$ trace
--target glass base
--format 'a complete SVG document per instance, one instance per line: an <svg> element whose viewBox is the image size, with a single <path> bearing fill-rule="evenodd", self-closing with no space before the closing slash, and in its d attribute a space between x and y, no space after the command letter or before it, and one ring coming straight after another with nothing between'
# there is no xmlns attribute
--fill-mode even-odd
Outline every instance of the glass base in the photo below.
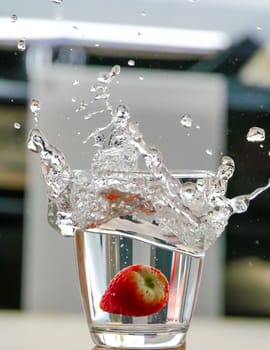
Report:
<svg viewBox="0 0 270 350"><path fill-rule="evenodd" d="M112 329L96 327L91 327L90 333L93 341L98 347L118 349L181 349L185 349L184 345L187 332L187 329L171 328L166 327L157 329L152 329L146 332L145 328L140 330L133 326L119 329L116 328Z"/></svg>

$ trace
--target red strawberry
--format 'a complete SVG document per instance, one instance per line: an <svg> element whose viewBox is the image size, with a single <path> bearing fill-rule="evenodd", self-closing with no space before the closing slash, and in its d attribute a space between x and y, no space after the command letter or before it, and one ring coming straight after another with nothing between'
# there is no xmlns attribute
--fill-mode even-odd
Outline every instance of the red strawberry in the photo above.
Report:
<svg viewBox="0 0 270 350"><path fill-rule="evenodd" d="M169 288L167 279L161 271L151 266L137 264L126 267L116 274L109 284L100 302L100 308L105 311L110 313L131 316L146 316L158 312L164 307L167 302Z"/></svg>

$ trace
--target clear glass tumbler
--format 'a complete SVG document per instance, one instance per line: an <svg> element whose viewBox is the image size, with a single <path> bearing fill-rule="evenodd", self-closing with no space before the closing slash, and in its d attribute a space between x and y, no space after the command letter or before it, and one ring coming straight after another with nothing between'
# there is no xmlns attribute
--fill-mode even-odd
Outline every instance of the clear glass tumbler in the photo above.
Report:
<svg viewBox="0 0 270 350"><path fill-rule="evenodd" d="M193 253L182 250L161 240L155 238L155 232L158 228L155 222L144 221L130 216L113 219L109 222L99 227L83 231L78 229L75 234L75 243L80 283L85 312L92 340L98 346L125 349L163 349L177 347L184 344L192 315L196 304L202 271L204 258L204 253ZM149 265L160 270L167 278L169 283L169 291L168 302L159 312L146 316L135 317L105 312L100 308L100 300L109 283L120 270L134 264L140 264ZM182 181L192 181L209 175L204 172L179 172L174 175Z"/></svg>

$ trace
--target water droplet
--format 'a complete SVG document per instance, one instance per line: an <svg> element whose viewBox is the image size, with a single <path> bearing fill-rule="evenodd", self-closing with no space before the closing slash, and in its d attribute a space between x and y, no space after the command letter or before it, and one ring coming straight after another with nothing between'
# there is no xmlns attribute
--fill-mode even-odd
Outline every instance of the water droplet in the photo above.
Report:
<svg viewBox="0 0 270 350"><path fill-rule="evenodd" d="M19 39L17 43L17 46L18 50L23 51L25 51L26 47L26 39L24 38L20 39Z"/></svg>
<svg viewBox="0 0 270 350"><path fill-rule="evenodd" d="M180 121L182 126L187 127L185 128L190 128L192 125L192 119L190 115L188 114L184 114L186 115L182 116Z"/></svg>
<svg viewBox="0 0 270 350"><path fill-rule="evenodd" d="M16 14L12 14L10 18L11 18L11 22L14 23L18 20L18 18Z"/></svg>
<svg viewBox="0 0 270 350"><path fill-rule="evenodd" d="M259 245L260 243L259 239L258 241L257 239L255 242L256 245Z"/></svg>
<svg viewBox="0 0 270 350"><path fill-rule="evenodd" d="M76 97L72 97L71 100L74 104L77 100L77 98Z"/></svg>
<svg viewBox="0 0 270 350"><path fill-rule="evenodd" d="M112 67L110 74L112 76L118 76L120 74L121 70L120 66L118 65L116 65Z"/></svg>
<svg viewBox="0 0 270 350"><path fill-rule="evenodd" d="M200 129L201 128L200 125L196 125L196 129Z"/></svg>
<svg viewBox="0 0 270 350"><path fill-rule="evenodd" d="M145 78L141 76L140 75L139 80L143 81L144 79Z"/></svg>
<svg viewBox="0 0 270 350"><path fill-rule="evenodd" d="M265 147L263 146L265 145L261 144L258 146L262 149Z"/></svg>
<svg viewBox="0 0 270 350"><path fill-rule="evenodd" d="M74 80L72 84L74 86L80 85L79 84L79 80L75 79Z"/></svg>
<svg viewBox="0 0 270 350"><path fill-rule="evenodd" d="M249 204L249 200L246 196L242 195L235 197L232 199L231 200L231 204L233 208L235 214L236 213L242 213L247 211Z"/></svg>
<svg viewBox="0 0 270 350"><path fill-rule="evenodd" d="M96 43L95 46L96 47L100 47L100 44Z"/></svg>
<svg viewBox="0 0 270 350"><path fill-rule="evenodd" d="M139 36L141 36L141 33L139 32L136 34Z"/></svg>
<svg viewBox="0 0 270 350"><path fill-rule="evenodd" d="M189 2L193 4L197 2L197 0L189 0Z"/></svg>
<svg viewBox="0 0 270 350"><path fill-rule="evenodd" d="M128 62L128 66L135 66L135 61L133 59L129 59Z"/></svg>
<svg viewBox="0 0 270 350"><path fill-rule="evenodd" d="M35 98L33 98L30 105L30 109L32 113L36 116L39 110L41 109L39 100Z"/></svg>
<svg viewBox="0 0 270 350"><path fill-rule="evenodd" d="M206 149L206 151L205 151L207 155L212 156L213 155L213 151L210 149Z"/></svg>
<svg viewBox="0 0 270 350"><path fill-rule="evenodd" d="M85 102L83 101L81 101L79 105L79 107L74 111L77 112L84 111L88 106L89 105Z"/></svg>
<svg viewBox="0 0 270 350"><path fill-rule="evenodd" d="M218 169L218 173L217 174L218 178L226 180L230 179L232 177L235 170L235 165L234 161L231 157L227 156L223 156L222 159L221 164Z"/></svg>
<svg viewBox="0 0 270 350"><path fill-rule="evenodd" d="M265 133L264 129L263 129L259 127L251 127L248 132L246 137L247 141L252 142L263 142L265 139Z"/></svg>
<svg viewBox="0 0 270 350"><path fill-rule="evenodd" d="M79 28L77 26L73 26L73 29L78 30Z"/></svg>
<svg viewBox="0 0 270 350"><path fill-rule="evenodd" d="M146 15L147 15L145 11L142 11L141 14L142 17L146 17Z"/></svg>
<svg viewBox="0 0 270 350"><path fill-rule="evenodd" d="M60 4L63 3L63 0L51 0L52 2L56 4Z"/></svg>
<svg viewBox="0 0 270 350"><path fill-rule="evenodd" d="M21 129L21 124L18 122L14 122L13 127L18 130Z"/></svg>
<svg viewBox="0 0 270 350"><path fill-rule="evenodd" d="M256 26L256 29L259 31L263 30L262 29L262 27L260 26Z"/></svg>

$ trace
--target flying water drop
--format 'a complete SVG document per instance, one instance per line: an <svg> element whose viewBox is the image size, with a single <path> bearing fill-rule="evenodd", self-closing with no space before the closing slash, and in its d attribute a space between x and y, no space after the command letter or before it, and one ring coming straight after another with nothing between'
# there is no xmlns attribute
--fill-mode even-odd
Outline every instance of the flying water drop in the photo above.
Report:
<svg viewBox="0 0 270 350"><path fill-rule="evenodd" d="M182 116L180 121L181 125L187 128L190 128L192 125L192 117L188 114L184 114L186 115Z"/></svg>
<svg viewBox="0 0 270 350"><path fill-rule="evenodd" d="M27 50L26 49L26 39L24 38L22 38L18 40L17 45L18 50L23 51Z"/></svg>
<svg viewBox="0 0 270 350"><path fill-rule="evenodd" d="M135 66L135 61L133 59L129 59L131 60L128 60L128 66Z"/></svg>
<svg viewBox="0 0 270 350"><path fill-rule="evenodd" d="M248 132L246 137L247 141L252 142L263 142L265 139L265 133L264 129L263 129L259 127L251 127Z"/></svg>
<svg viewBox="0 0 270 350"><path fill-rule="evenodd" d="M11 18L11 22L14 23L18 20L18 18L16 14L12 14L10 18Z"/></svg>
<svg viewBox="0 0 270 350"><path fill-rule="evenodd" d="M21 129L21 124L18 122L14 122L13 127L18 130Z"/></svg>
<svg viewBox="0 0 270 350"><path fill-rule="evenodd" d="M36 117L38 113L40 109L41 109L39 100L35 98L33 98L30 105L30 109L32 113L33 113Z"/></svg>
<svg viewBox="0 0 270 350"><path fill-rule="evenodd" d="M74 86L80 85L79 84L79 80L75 79L74 80L72 84Z"/></svg>

